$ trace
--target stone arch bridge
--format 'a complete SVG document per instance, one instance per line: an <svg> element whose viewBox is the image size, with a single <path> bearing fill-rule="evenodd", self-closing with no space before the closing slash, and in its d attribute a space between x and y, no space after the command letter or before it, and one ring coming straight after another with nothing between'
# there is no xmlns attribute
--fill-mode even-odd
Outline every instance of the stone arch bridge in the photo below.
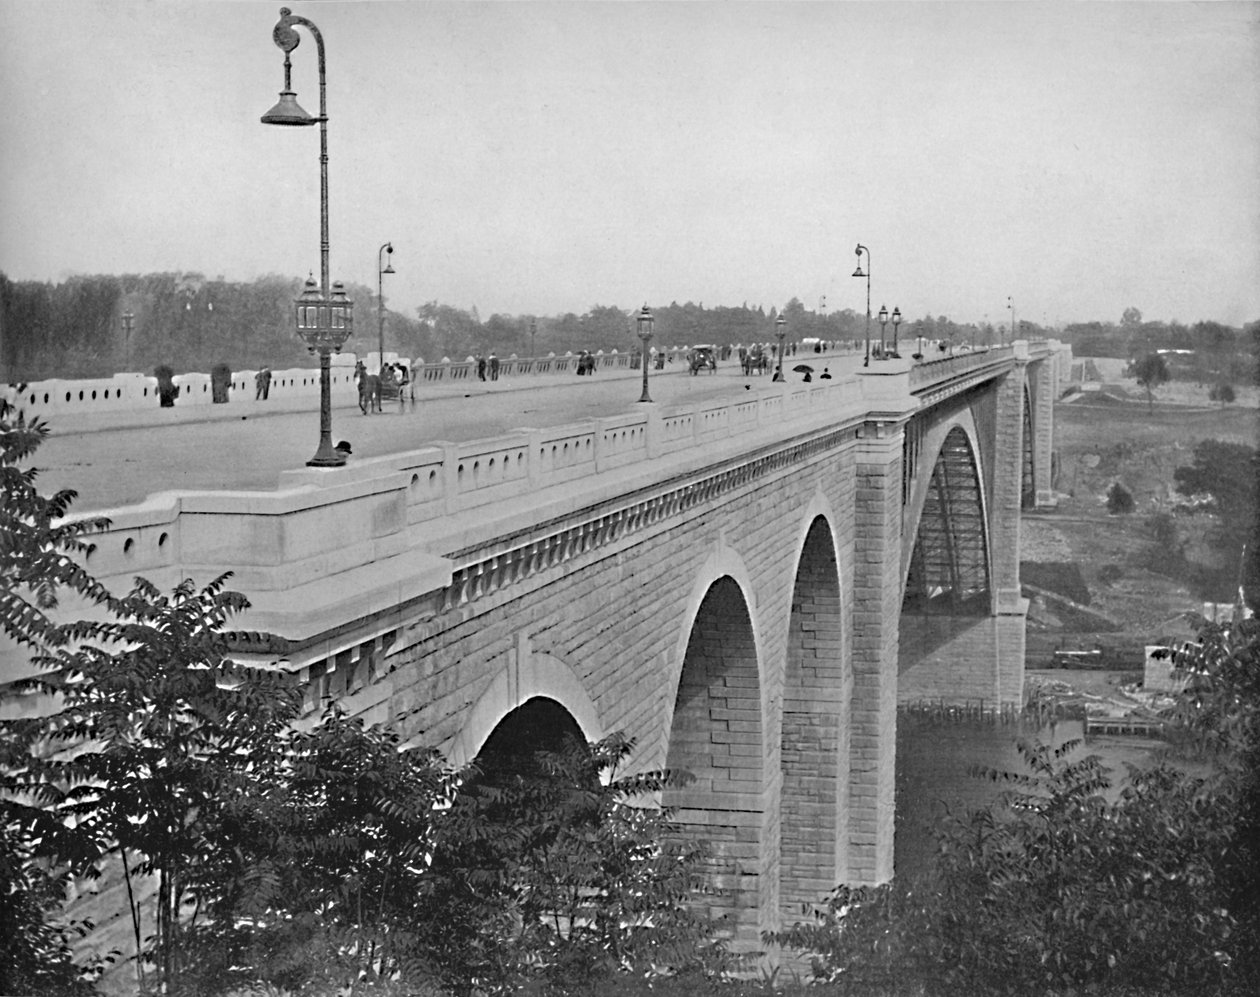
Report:
<svg viewBox="0 0 1260 997"><path fill-rule="evenodd" d="M668 797L684 822L715 843L717 904L748 940L839 883L876 883L892 877L895 730L898 703L922 698L1018 705L1022 701L1025 611L1018 578L1020 509L1051 500L1052 404L1058 389L1058 344L1018 342L1007 347L917 364L890 359L832 381L765 385L727 400L664 413L647 404L619 417L455 445L442 443L338 469L285 472L277 492L167 493L116 511L88 566L105 581L142 574L161 586L234 570L233 584L254 603L240 626L271 635L261 643L239 643L240 658L290 668L304 680L311 711L332 697L371 721L391 722L414 742L442 746L455 763L470 761L504 720L538 704L562 707L590 740L620 729L636 739L638 767L683 766L697 779Z"/></svg>

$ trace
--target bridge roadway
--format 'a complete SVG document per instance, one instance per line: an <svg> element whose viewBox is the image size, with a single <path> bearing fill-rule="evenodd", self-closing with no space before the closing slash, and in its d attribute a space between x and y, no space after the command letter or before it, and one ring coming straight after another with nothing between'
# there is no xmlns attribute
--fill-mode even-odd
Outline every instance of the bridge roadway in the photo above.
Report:
<svg viewBox="0 0 1260 997"><path fill-rule="evenodd" d="M280 471L302 466L318 444L318 393L307 398L262 402L237 398L225 405L61 415L48 419L52 434L34 458L44 492L70 487L78 491L77 513L137 503L154 492L191 489L276 489ZM502 377L498 381L416 384L416 399L403 410L387 402L382 416L364 417L354 404L334 408L333 437L351 441L355 460L415 449L436 440L459 442L502 435L522 426L546 428L622 413L638 403L642 371L614 368L581 378L571 373ZM717 373L692 376L678 363L650 374L650 395L661 409L706 402L771 385L771 374L744 378L736 359L720 363ZM790 368L800 363L829 368L838 377L861 366L860 355L833 353L818 357L811 353L788 358L787 379L798 383L803 376Z"/></svg>

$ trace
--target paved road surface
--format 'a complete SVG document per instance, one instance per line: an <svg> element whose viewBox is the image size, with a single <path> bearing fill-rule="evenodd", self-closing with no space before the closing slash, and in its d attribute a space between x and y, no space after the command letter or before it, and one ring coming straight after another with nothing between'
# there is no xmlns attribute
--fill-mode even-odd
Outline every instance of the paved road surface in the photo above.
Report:
<svg viewBox="0 0 1260 997"><path fill-rule="evenodd" d="M153 492L181 489L275 489L280 471L302 467L318 445L318 414L313 410L261 414L261 406L251 405L246 416L232 406L201 406L180 410L157 410L111 417L115 422L141 421L147 424L102 429L104 417L49 420L53 434L35 454L41 492L70 487L78 491L75 512L112 508L137 502ZM521 427L546 428L624 412L636 406L640 393L641 372L618 370L589 376L549 375L456 386L417 386L417 402L402 413L389 404L383 415L363 416L355 405L334 409L333 440L349 439L357 459L419 448L436 440L461 441L499 436ZM650 390L654 403L666 410L748 390L771 390L769 375L744 379L736 361L727 361L712 375L689 376L684 369L652 374ZM834 356L789 358L789 366L805 360L820 367L824 361L836 376L860 363L860 358ZM800 374L788 374L789 380L800 382Z"/></svg>

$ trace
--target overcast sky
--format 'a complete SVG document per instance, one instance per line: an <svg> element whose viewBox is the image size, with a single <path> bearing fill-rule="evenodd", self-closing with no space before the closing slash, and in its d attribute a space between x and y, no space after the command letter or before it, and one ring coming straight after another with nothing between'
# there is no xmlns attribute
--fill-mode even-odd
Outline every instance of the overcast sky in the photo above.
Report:
<svg viewBox="0 0 1260 997"><path fill-rule="evenodd" d="M389 307L409 313L427 299L491 314L583 312L594 304L781 305L794 294L812 308L865 310L865 282L853 278L856 242L871 248L873 307L1002 323L1011 297L1019 317L1049 324L1119 317L1131 305L1149 319L1240 323L1260 319L1260 5L1239 3L1037 4L995 3L536 3L290 2L319 27L326 41L332 277L375 287L379 246L392 240L396 274L384 278ZM283 54L270 37L282 4L270 1L0 0L0 270L13 279L61 280L75 274L195 271L232 280L319 272L319 128L273 128L258 122L283 86ZM300 104L319 113L315 39L302 27L292 75Z"/></svg>

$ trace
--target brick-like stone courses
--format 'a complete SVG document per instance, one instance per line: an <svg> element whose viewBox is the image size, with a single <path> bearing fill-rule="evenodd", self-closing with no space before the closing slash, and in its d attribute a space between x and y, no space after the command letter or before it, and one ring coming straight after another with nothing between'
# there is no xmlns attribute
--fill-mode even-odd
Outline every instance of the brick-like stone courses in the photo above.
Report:
<svg viewBox="0 0 1260 997"><path fill-rule="evenodd" d="M893 424L868 424L859 446L855 500L855 543L853 573L852 671L853 681L851 752L849 878L854 883L879 883L891 878L893 870L893 836L898 625L901 600L901 461L903 444L901 429Z"/></svg>
<svg viewBox="0 0 1260 997"><path fill-rule="evenodd" d="M1056 393L1055 358L1048 358L1029 364L1028 369L1033 401L1033 441L1034 467L1033 471L1037 506L1042 507L1054 504L1052 473L1053 435L1054 431L1053 406Z"/></svg>
<svg viewBox="0 0 1260 997"><path fill-rule="evenodd" d="M763 769L764 750L760 684L751 621L740 588L730 577L717 580L703 600L687 646L673 715L667 767L691 772L695 780L688 786L665 792L662 803L677 808L677 818L685 834L707 841L712 851L707 882L717 891L711 905L713 914L727 917L735 937L756 941L761 924L763 849L761 840L764 778Z"/></svg>
<svg viewBox="0 0 1260 997"><path fill-rule="evenodd" d="M840 581L832 537L822 517L815 519L807 535L795 583L789 625L782 722L781 861L780 907L786 924L798 920L834 886L846 880L849 755L849 706L853 683L846 664Z"/></svg>
<svg viewBox="0 0 1260 997"><path fill-rule="evenodd" d="M1016 617L1006 625L994 627L995 645L991 665L995 670L997 697L1002 704L1019 704L1023 697L1024 643L1023 637L1027 603L1021 596L1019 565L1021 511L1021 467L1023 444L1026 363L1017 360L1014 369L1000 379L997 386L993 484L989 497L991 580L995 616Z"/></svg>

